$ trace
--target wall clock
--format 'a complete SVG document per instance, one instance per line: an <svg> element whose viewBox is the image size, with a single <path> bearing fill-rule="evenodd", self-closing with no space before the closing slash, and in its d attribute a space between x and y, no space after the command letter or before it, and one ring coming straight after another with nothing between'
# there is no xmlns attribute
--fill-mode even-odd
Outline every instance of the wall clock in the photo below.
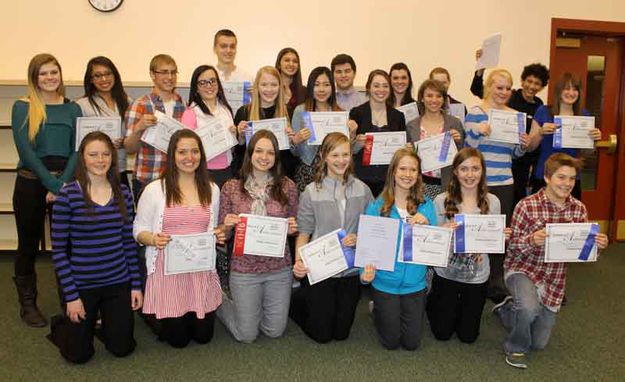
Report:
<svg viewBox="0 0 625 382"><path fill-rule="evenodd" d="M103 12L110 12L114 11L120 7L123 1L124 0L88 0L90 5L97 10Z"/></svg>

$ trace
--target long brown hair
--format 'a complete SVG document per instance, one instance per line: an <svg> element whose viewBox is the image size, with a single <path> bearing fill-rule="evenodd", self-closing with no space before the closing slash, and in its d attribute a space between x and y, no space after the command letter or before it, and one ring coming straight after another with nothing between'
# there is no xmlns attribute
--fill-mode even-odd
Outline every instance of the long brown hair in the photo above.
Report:
<svg viewBox="0 0 625 382"><path fill-rule="evenodd" d="M253 167L251 159L258 141L264 138L269 140L272 144L275 154L274 166L270 169L270 173L273 178L273 184L269 192L271 198L277 201L283 206L289 203L288 198L283 189L286 180L280 159L280 153L278 141L274 134L268 130L258 130L251 138L247 146L241 168L239 172L240 186L241 192L249 196L248 192L245 188L245 181L251 176L253 176Z"/></svg>
<svg viewBox="0 0 625 382"><path fill-rule="evenodd" d="M391 84L391 80L389 74L385 71L381 69L375 69L369 73L369 75L365 86L366 88L366 92L367 96L371 97L371 88L373 80L375 76L382 76L388 84L389 90L389 95L385 102L387 108L392 108L393 106L391 103L391 95L393 92Z"/></svg>
<svg viewBox="0 0 625 382"><path fill-rule="evenodd" d="M179 186L179 171L176 165L175 156L178 143L181 139L190 138L195 140L200 150L200 163L198 167L195 171L195 182L199 200L202 206L206 207L210 205L212 198L211 179L207 169L205 152L200 138L194 131L187 129L183 129L174 133L170 140L167 153L167 165L166 170L160 181L165 183L166 199L167 206L171 206L182 203L182 193Z"/></svg>
<svg viewBox="0 0 625 382"><path fill-rule="evenodd" d="M574 115L581 115L582 83L580 79L575 73L565 72L557 81L555 85L554 100L553 104L550 106L550 110L553 116L559 115L560 113L561 96L563 92L566 88L570 86L574 88L578 91L578 97L573 105L573 109Z"/></svg>
<svg viewBox="0 0 625 382"><path fill-rule="evenodd" d="M86 166L84 158L86 148L91 142L98 141L105 143L111 155L111 164L105 175L111 187L113 195L122 217L123 222L128 221L128 213L125 199L122 192L119 174L117 152L110 138L105 134L97 130L86 135L79 146L78 153L78 159L75 174L76 179L81 188L88 211L93 211L94 203L90 195L90 187L91 183Z"/></svg>
<svg viewBox="0 0 625 382"><path fill-rule="evenodd" d="M482 173L478 185L477 204L480 209L480 214L489 214L488 190L486 178L486 169L484 157L478 149L470 147L466 147L459 151L454 158L452 165L452 176L449 184L447 188L447 196L444 201L445 215L448 219L452 219L459 211L458 205L461 205L463 199L461 187L457 175L457 169L463 162L470 158L478 158L482 169Z"/></svg>
<svg viewBox="0 0 625 382"><path fill-rule="evenodd" d="M315 160L316 161L315 170L313 178L313 183L314 181L319 189L323 180L327 175L327 165L325 160L330 153L340 145L347 144L349 151L350 147L350 141L348 137L341 133L337 132L327 134L318 150ZM350 156L350 161L343 176L343 184L345 184L352 173L353 175L353 161Z"/></svg>
<svg viewBox="0 0 625 382"><path fill-rule="evenodd" d="M405 147L396 151L389 166L384 187L381 196L383 200L383 205L381 209L381 216L390 216L390 214L393 204L395 204L395 176L399 163L403 157L409 157L414 158L417 163L417 179L415 183L411 188L407 199L407 210L410 215L414 215L417 211L418 208L424 201L422 185L422 179L420 169L420 162L415 150Z"/></svg>

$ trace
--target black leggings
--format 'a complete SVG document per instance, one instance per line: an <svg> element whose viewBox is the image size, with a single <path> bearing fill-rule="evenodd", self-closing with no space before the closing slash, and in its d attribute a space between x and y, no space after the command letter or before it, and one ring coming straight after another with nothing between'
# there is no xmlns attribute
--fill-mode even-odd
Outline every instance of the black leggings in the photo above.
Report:
<svg viewBox="0 0 625 382"><path fill-rule="evenodd" d="M47 190L38 179L31 179L18 175L16 179L13 196L13 206L18 238L18 246L14 266L14 271L16 276L26 276L35 274L35 259L40 251L40 242L44 229L44 224L47 208L46 198Z"/></svg>
<svg viewBox="0 0 625 382"><path fill-rule="evenodd" d="M187 346L192 339L199 344L205 344L211 341L213 337L214 331L215 312L206 313L203 319L198 319L195 312L190 312L181 317L159 319L162 326L162 330L159 336L162 340L166 341L170 346L177 348L183 348Z"/></svg>

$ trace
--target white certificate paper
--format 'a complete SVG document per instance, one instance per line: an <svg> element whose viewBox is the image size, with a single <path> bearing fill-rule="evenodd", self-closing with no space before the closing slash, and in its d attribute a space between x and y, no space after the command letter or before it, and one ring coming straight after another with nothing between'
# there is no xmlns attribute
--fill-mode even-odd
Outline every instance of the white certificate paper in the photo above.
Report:
<svg viewBox="0 0 625 382"><path fill-rule="evenodd" d="M404 130L399 132L390 132L366 133L366 138L363 156L363 165L386 165L390 164L392 157L397 150L406 146L406 134Z"/></svg>
<svg viewBox="0 0 625 382"><path fill-rule="evenodd" d="M505 253L505 236L504 232L505 226L505 215L467 215L459 214L455 216L455 220L459 225L455 232L454 253Z"/></svg>
<svg viewBox="0 0 625 382"><path fill-rule="evenodd" d="M246 144L250 140L254 133L260 130L269 130L275 135L279 144L279 150L287 150L290 148L290 144L286 129L288 124L286 117L281 117L279 118L274 118L248 122L248 128L246 131Z"/></svg>
<svg viewBox="0 0 625 382"><path fill-rule="evenodd" d="M449 228L435 226L414 224L411 229L411 235L404 235L403 240L411 239L411 243L404 242L404 250L410 245L412 259L405 258L404 253L399 253L399 261L432 266L443 267L447 267L451 246L451 242L453 234L453 230Z"/></svg>
<svg viewBox="0 0 625 382"><path fill-rule="evenodd" d="M145 130L142 135L141 140L145 143L152 146L162 152L167 153L168 146L172 135L177 131L185 128L183 124L171 117L157 110L153 113L157 120L156 125L150 127Z"/></svg>
<svg viewBox="0 0 625 382"><path fill-rule="evenodd" d="M476 62L475 70L490 68L496 67L499 62L500 53L502 37L501 33L497 33L493 35L486 38L483 42L481 47L482 49L482 54L480 58Z"/></svg>
<svg viewBox="0 0 625 382"><path fill-rule="evenodd" d="M397 107L397 110L401 111L404 115L406 123L410 122L417 118L420 114L416 102L413 102Z"/></svg>
<svg viewBox="0 0 625 382"><path fill-rule="evenodd" d="M345 135L349 138L349 131L347 126L348 118L348 112L303 112L304 126L310 130L312 134L308 141L308 145L321 145L326 135L335 132L339 132Z"/></svg>
<svg viewBox="0 0 625 382"><path fill-rule="evenodd" d="M241 82L225 81L221 83L223 88L226 99L231 108L234 114L241 106L248 104L251 100L250 92L251 86L250 82Z"/></svg>
<svg viewBox="0 0 625 382"><path fill-rule="evenodd" d="M358 242L356 248L355 260L354 265L358 267L364 267L369 264L373 265L379 270L394 271L394 266L398 248L398 243L400 224L400 220L398 219L365 215L361 215L359 219L358 234Z"/></svg>
<svg viewBox="0 0 625 382"><path fill-rule="evenodd" d="M436 170L444 167L451 166L454 158L457 153L457 147L450 133L444 133L415 142L417 153L420 159L422 173Z"/></svg>
<svg viewBox="0 0 625 382"><path fill-rule="evenodd" d="M78 117L76 124L76 141L75 150L78 151L80 145L85 136L91 132L95 131L99 131L107 135L114 142L121 137L121 117Z"/></svg>
<svg viewBox="0 0 625 382"><path fill-rule="evenodd" d="M198 125L195 131L202 141L207 161L237 145L236 137L230 132L229 127L224 121L218 118L212 118L209 120L198 120Z"/></svg>
<svg viewBox="0 0 625 382"><path fill-rule="evenodd" d="M336 275L349 268L341 246L338 236L340 228L323 236L299 248L302 261L309 271L307 276L311 286Z"/></svg>
<svg viewBox="0 0 625 382"><path fill-rule="evenodd" d="M206 233L181 235L172 235L171 240L165 248L165 267L164 271L165 275L215 270L216 255L215 244L215 235L211 232Z"/></svg>
<svg viewBox="0 0 625 382"><path fill-rule="evenodd" d="M235 234L234 251L234 255L251 255L282 258L284 256L288 228L288 220L285 218L281 218L244 214L240 214L241 222L237 225Z"/></svg>
<svg viewBox="0 0 625 382"><path fill-rule="evenodd" d="M580 260L579 258L587 238L591 230L593 223L561 223L556 224L546 224L545 259L544 261L548 263L555 262L593 262L597 261L597 245L593 244L587 260Z"/></svg>
<svg viewBox="0 0 625 382"><path fill-rule="evenodd" d="M516 144L520 144L520 135L526 132L526 114L514 111L501 110L495 109L490 109L489 114L489 122L491 129L491 133L488 137L489 140L494 141Z"/></svg>
<svg viewBox="0 0 625 382"><path fill-rule="evenodd" d="M568 116L558 115L554 117L554 124L561 126L554 132L553 143L553 147L560 148L568 148L591 149L595 148L595 143L590 135L590 131L595 128L595 117L591 116Z"/></svg>
<svg viewBox="0 0 625 382"><path fill-rule="evenodd" d="M448 113L448 114L457 118L464 124L465 120L465 105L461 103L455 103L453 104L449 104Z"/></svg>

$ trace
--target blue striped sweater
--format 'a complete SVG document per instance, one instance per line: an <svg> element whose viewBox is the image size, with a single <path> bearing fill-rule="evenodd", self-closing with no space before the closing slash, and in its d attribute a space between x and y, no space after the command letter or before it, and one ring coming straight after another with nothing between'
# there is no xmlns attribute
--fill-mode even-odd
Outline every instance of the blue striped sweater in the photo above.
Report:
<svg viewBox="0 0 625 382"><path fill-rule="evenodd" d="M90 210L86 208L83 192L75 180L61 189L53 207L51 234L53 250L52 258L66 302L78 299L80 290L89 289L130 282L133 289L141 289L138 265L137 246L132 236L133 206L132 197L127 187L122 184L122 191L128 211L128 219L123 224L121 214L114 198L103 206L95 204Z"/></svg>

